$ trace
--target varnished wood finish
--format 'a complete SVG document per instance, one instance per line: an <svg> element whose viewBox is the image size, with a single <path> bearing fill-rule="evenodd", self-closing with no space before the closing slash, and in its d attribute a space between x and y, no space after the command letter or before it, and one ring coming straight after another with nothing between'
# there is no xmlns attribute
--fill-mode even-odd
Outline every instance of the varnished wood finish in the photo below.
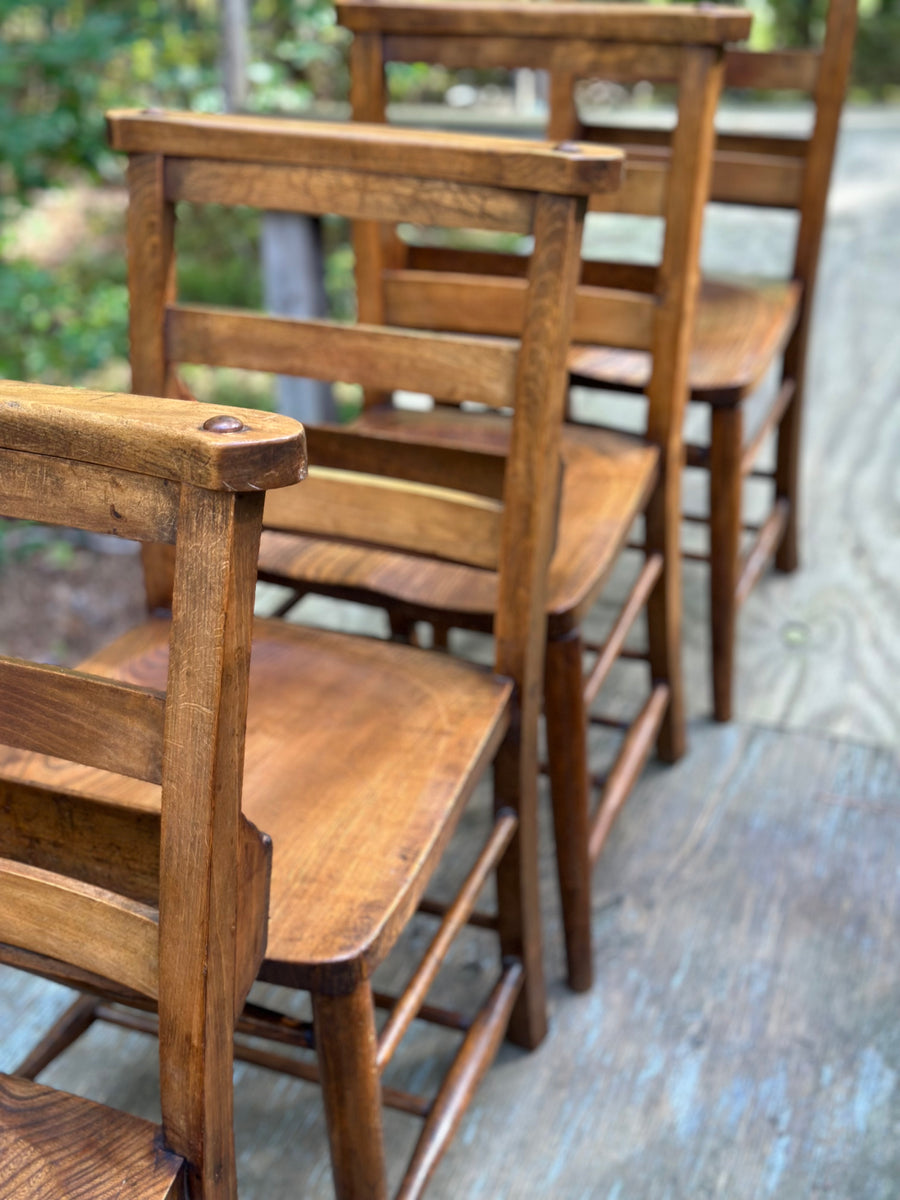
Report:
<svg viewBox="0 0 900 1200"><path fill-rule="evenodd" d="M349 327L326 321L304 321L184 306L169 308L167 315L167 353L171 361L260 369L380 387L391 381L394 387L431 394L450 401L470 400L494 407L510 406L514 397L517 348L513 341L418 332L415 328L396 330L357 325Z"/></svg>
<svg viewBox="0 0 900 1200"><path fill-rule="evenodd" d="M18 1078L2 1075L0 1081L0 1185L5 1200L29 1200L33 1197L64 1197L68 1200L119 1200L123 1196L175 1200L185 1196L180 1159L159 1145L159 1129L150 1122ZM85 1162L101 1164L102 1176L86 1174Z"/></svg>
<svg viewBox="0 0 900 1200"><path fill-rule="evenodd" d="M462 140L458 135L391 129L382 126L340 125L245 116L115 111L107 115L111 148L133 155L149 154L238 164L248 162L329 169L339 163L349 182L354 172L369 175L408 176L521 191L534 196L538 191L583 196L616 189L619 185L621 160L617 152L573 144L555 148L537 140L511 143L501 138L471 135ZM352 211L354 200L352 194L343 200Z"/></svg>
<svg viewBox="0 0 900 1200"><path fill-rule="evenodd" d="M336 6L340 23L355 32L402 33L425 32L436 35L554 39L576 37L591 41L620 41L628 43L720 45L746 37L750 22L744 13L722 6L707 5L684 10L673 6L658 8L637 15L631 4L608 4L593 7L578 3L513 3L500 5L480 0L454 0L453 5L438 5L429 0L337 0Z"/></svg>
<svg viewBox="0 0 900 1200"><path fill-rule="evenodd" d="M550 138L558 145L574 135L574 82L598 69L612 79L657 79L677 85L678 125L665 147L649 145L629 165L622 188L610 195L592 194L589 209L665 218L663 257L657 269L585 264L577 294L569 366L594 354L621 356L634 370L633 387L648 396L644 476L638 489L628 471L630 456L625 442L591 443L578 431L564 437L565 472L557 547L550 573L547 708L568 688L558 721L548 713L549 755L560 840L581 858L578 866L561 866L569 940L569 979L574 988L590 986L590 855L586 833L590 788L586 759L587 695L572 662L580 657L579 625L604 585L609 568L626 545L628 528L640 511L645 513L652 586L646 589L653 723L638 718L641 730L657 729L660 756L674 762L685 750L685 705L680 659L680 582L679 523L682 452L681 433L697 300L700 228L711 179L715 110L724 77L725 45L749 32L749 15L731 10L542 4L346 2L338 5L339 19L365 38L368 74L376 62L427 54L435 61L456 66L471 52L470 65L544 66L551 74ZM510 333L524 292L521 263L510 256L405 248L382 238L380 259L371 254L356 266L359 294L378 292L387 318L410 320L428 327ZM345 558L340 576L334 562L315 564L318 578L331 574L332 594L347 594L351 578L372 598L389 578L388 595L408 606L428 589L412 566L388 575L384 561L372 562L369 576L360 560ZM451 621L486 596L485 582L474 577L466 590L445 578L426 597L426 612L448 600ZM600 500L601 472L583 470L593 451L607 457L606 500ZM288 549L282 542L262 556L267 575L274 579ZM355 92L366 120L387 117L369 98ZM634 781L627 738L618 780ZM604 673L621 640L615 635L601 661ZM471 624L490 627L490 612L483 608ZM599 353L593 345L601 329L606 346ZM363 423L377 419L370 409Z"/></svg>
<svg viewBox="0 0 900 1200"><path fill-rule="evenodd" d="M147 479L168 481L178 503L174 616L169 667L151 688L66 670L6 659L0 665L4 697L0 734L11 744L0 749L0 772L4 777L4 823L16 830L0 860L0 936L3 958L66 978L95 978L159 1006L162 1131L84 1101L12 1080L0 1087L0 1181L4 1196L75 1196L177 1196L229 1200L236 1196L231 1080L233 1021L263 957L270 850L241 817L241 782L255 568L266 485L293 482L306 470L303 431L289 420L236 422L235 439L219 453L216 409L148 399L125 398L7 382L0 391L0 449L19 463L12 480L33 477L25 493L42 512L36 479L45 483L45 461L82 468L54 473L69 524L96 510L96 499L82 500L95 475L101 495L110 482L109 461L117 456L124 494L139 494ZM119 803L113 815L89 785L99 778L127 791L130 785L150 791L160 814L156 887L147 880L150 865L138 850L158 828L145 800L130 813ZM74 776L87 784L82 797L57 800ZM67 1030L57 1030L36 1061L66 1044ZM128 861L137 862L136 878L129 880ZM74 1027L87 1026L79 1009Z"/></svg>
<svg viewBox="0 0 900 1200"><path fill-rule="evenodd" d="M133 330L155 320L165 327L155 364L175 393L179 361L229 363L361 381L372 395L399 387L424 388L446 401L476 400L514 413L463 416L467 431L434 443L429 420L407 424L392 446L376 420L320 431L324 462L302 486L266 503L266 521L298 545L297 529L330 554L384 554L490 577L494 591L488 616L497 626L494 671L405 646L308 631L275 620L256 627L244 776L246 813L273 841L273 875L263 980L313 992L315 1042L325 1099L338 1194L343 1198L384 1194L386 1186L378 1111L380 1071L402 1029L417 1014L426 1016L425 993L484 876L496 865L499 882L498 942L504 960L503 983L475 1022L420 1140L403 1195L419 1195L502 1035L535 1047L547 1031L536 880L536 751L545 637L547 566L555 542L566 369L586 196L618 185L619 153L535 144L257 120L113 114L113 144L143 158L159 153L152 189L139 189L129 223ZM179 306L172 291L144 306L140 271L156 272L161 296L161 263L148 263L141 247L144 222L151 238L176 199L267 204L397 221L410 219L527 231L535 242L515 327L506 338L385 326L380 305L360 303L364 324L346 327ZM370 978L414 913L479 777L496 758L497 817L487 850L422 965L394 1006L381 1056L375 1043ZM151 686L165 671L167 625L153 622L89 664L92 671ZM655 469L656 451L622 445L636 508ZM596 468L589 437L572 445L573 479ZM145 807L147 791L137 784L123 802ZM257 1060L273 1067L279 1057L266 1050ZM25 774L43 769L32 758Z"/></svg>
<svg viewBox="0 0 900 1200"><path fill-rule="evenodd" d="M81 673L0 657L0 687L4 695L4 709L0 714L0 743L65 758L75 758L89 765L156 782L161 782L163 695L88 677Z"/></svg>
<svg viewBox="0 0 900 1200"><path fill-rule="evenodd" d="M760 437L737 454L733 446L734 419L713 417L708 469L713 473L729 468L743 473L734 480L720 476L711 480L711 575L714 714L719 721L731 719L737 611L751 581L759 577L767 555L780 570L791 571L798 565L799 475L798 469L806 351L827 194L840 114L848 78L856 21L856 0L830 0L823 44L819 49L766 52L730 50L726 59L726 86L737 88L796 89L811 96L816 111L810 137L780 139L761 133L719 137L709 195L716 202L790 209L800 216L791 278L779 283L747 281L704 285L695 332L690 378L692 400L713 404L742 405L781 356L782 387L768 408L777 446L775 492L766 537L757 540L752 570L742 572L739 560L740 484L765 441ZM607 349L579 348L572 360L573 375L582 382L615 387L623 378L631 385L642 372L641 357ZM670 139L663 133L620 129L611 141L634 148L636 160L657 171ZM571 108L558 118L570 138L588 135ZM716 497L726 497L725 512L716 513ZM606 126L591 133L601 139L610 135Z"/></svg>
<svg viewBox="0 0 900 1200"><path fill-rule="evenodd" d="M40 455L66 457L75 461L113 467L139 475L190 483L199 488L237 492L285 486L302 478L306 468L305 443L297 435L297 423L276 414L246 409L227 409L238 427L220 433L202 426L220 414L213 408L193 409L169 399L99 394L72 389L0 380L0 444L4 449L30 452Z"/></svg>

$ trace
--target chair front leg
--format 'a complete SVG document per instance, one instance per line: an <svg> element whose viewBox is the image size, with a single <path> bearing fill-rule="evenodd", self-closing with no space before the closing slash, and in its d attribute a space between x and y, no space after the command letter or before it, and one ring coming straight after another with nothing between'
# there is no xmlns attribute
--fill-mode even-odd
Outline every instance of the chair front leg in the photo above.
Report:
<svg viewBox="0 0 900 1200"><path fill-rule="evenodd" d="M669 698L657 740L657 750L661 761L675 763L685 754L687 746L686 708L684 689L681 628L682 609L681 548L681 464L672 462L649 500L645 514L647 558L657 553L662 556L662 571L648 599L646 608L649 657L653 686L662 682L669 688Z"/></svg>
<svg viewBox="0 0 900 1200"><path fill-rule="evenodd" d="M710 448L710 606L714 716L717 721L728 722L732 715L737 612L737 586L740 569L740 544L742 488L741 460L742 438L742 412L739 406L723 407L712 409Z"/></svg>
<svg viewBox="0 0 900 1200"><path fill-rule="evenodd" d="M786 524L775 555L775 566L780 571L789 573L797 569L799 562L799 506L802 411L805 369L806 321L802 318L785 352L781 381L794 380L794 394L778 425L776 467L776 497L788 501Z"/></svg>
<svg viewBox="0 0 900 1200"><path fill-rule="evenodd" d="M372 993L369 981L362 981L350 995L333 996L316 993L312 995L316 1048L328 1131L336 1200L386 1200L387 1190L383 1134L380 1080L376 1062L377 1044Z"/></svg>
<svg viewBox="0 0 900 1200"><path fill-rule="evenodd" d="M548 640L545 669L545 707L548 757L558 874L567 959L568 983L572 990L582 992L590 989L593 981L591 923L591 867L589 845L590 815L590 785L588 771L587 716L584 700L583 649L580 633L576 630L560 638Z"/></svg>
<svg viewBox="0 0 900 1200"><path fill-rule="evenodd" d="M548 1029L540 913L537 813L537 781L536 730L523 746L521 727L515 721L501 746L494 763L494 811L508 808L518 813L519 822L517 831L497 866L498 924L501 956L519 959L524 967L524 981L512 1012L507 1030L507 1040L526 1049L534 1049L545 1037Z"/></svg>

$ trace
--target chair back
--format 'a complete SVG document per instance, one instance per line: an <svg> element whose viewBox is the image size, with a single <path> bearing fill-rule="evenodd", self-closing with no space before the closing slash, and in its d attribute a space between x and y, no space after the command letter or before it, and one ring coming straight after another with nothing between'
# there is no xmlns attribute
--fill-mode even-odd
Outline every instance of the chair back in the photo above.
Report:
<svg viewBox="0 0 900 1200"><path fill-rule="evenodd" d="M418 444L413 433L366 434L336 427L309 430L312 470L302 489L288 489L266 502L266 525L279 530L423 554L498 572L497 671L535 687L542 668L545 574L553 540L559 469L558 448L565 393L565 367L586 197L618 186L621 153L479 137L461 138L358 125L340 126L256 118L112 113L109 118L112 146L131 154L129 229L133 387L179 393L178 364L201 363L360 383L371 390L409 389L457 404L472 400L494 411L512 409L508 448ZM175 204L188 201L313 214L333 213L365 223L409 221L429 226L510 231L534 237L518 327L498 336L429 330L387 322L370 312L354 325L322 320L309 321L182 304L174 291ZM151 600L163 599L162 574L151 585Z"/></svg>
<svg viewBox="0 0 900 1200"><path fill-rule="evenodd" d="M798 137L761 132L718 133L713 163L710 199L718 203L796 211L799 216L792 277L803 285L807 309L814 284L841 111L848 83L856 29L858 0L830 0L822 43L816 47L760 51L733 47L726 51L724 88L728 91L773 91L796 94L813 102L813 122L809 135ZM551 123L557 135L621 146L628 152L630 170L646 171L671 154L671 136L659 130L582 123L574 110L571 88L560 74L553 83Z"/></svg>
<svg viewBox="0 0 900 1200"><path fill-rule="evenodd" d="M646 432L672 462L680 456L689 345L698 281L698 259L703 207L708 194L713 142L713 118L722 83L726 45L749 33L750 15L730 8L539 2L520 4L474 0L442 4L426 0L337 0L338 19L355 33L351 56L351 99L355 118L386 120L385 64L392 61L429 61L455 68L522 67L549 69L552 95L549 135L556 143L573 137L575 80L598 75L616 80L653 79L677 85L678 124L671 138L672 154L639 161L628 159L623 187L612 195L591 197L590 210L665 218L664 243L659 267L594 261L583 264L573 327L574 342L651 353L652 365ZM519 318L515 301L523 264L514 257L399 248L397 241L363 228L356 237L360 295L384 304L388 320L417 317L434 328L466 328L509 332ZM461 301L464 288L479 298ZM475 272L492 276L477 283Z"/></svg>
<svg viewBox="0 0 900 1200"><path fill-rule="evenodd" d="M294 421L268 414L187 408L176 401L108 395L0 381L0 511L7 516L175 546L174 601L165 691L127 680L5 657L0 658L0 762L4 777L0 807L0 934L5 960L50 973L61 963L76 969L69 977L158 1004L163 1128L166 1146L186 1159L194 1176L222 1181L203 1195L235 1195L231 1075L233 1023L260 965L265 945L271 847L241 813L242 762L256 557L265 489L296 482L306 469L303 430ZM161 803L140 811L115 804L115 775L160 785ZM110 773L111 797L94 799L65 786L80 765ZM53 757L58 791L28 782L27 761L35 755Z"/></svg>

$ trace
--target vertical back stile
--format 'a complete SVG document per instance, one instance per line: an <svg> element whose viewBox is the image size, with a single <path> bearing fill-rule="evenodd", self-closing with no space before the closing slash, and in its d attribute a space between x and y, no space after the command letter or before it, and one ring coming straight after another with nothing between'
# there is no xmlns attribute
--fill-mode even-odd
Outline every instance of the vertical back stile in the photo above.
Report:
<svg viewBox="0 0 900 1200"><path fill-rule="evenodd" d="M127 224L129 295L129 334L133 392L149 396L168 395L168 374L165 345L165 309L175 298L174 206L165 200L164 179L165 159L161 154L131 155L128 168L129 202ZM150 611L168 608L171 604L174 564L174 549L157 544L143 544L141 548L147 604Z"/></svg>
<svg viewBox="0 0 900 1200"><path fill-rule="evenodd" d="M234 1152L231 1090L211 1088L209 1081L231 1071L232 1047L228 1021L209 1009L211 998L224 993L234 1006L237 902L234 873L239 833L244 722L246 718L252 600L264 495L213 493L183 486L172 624L163 774L164 814L161 832L161 878L169 884L160 897L160 1025L165 1129L174 1148L202 1167L205 1179L216 1180ZM186 918L173 893L175 888L192 890L194 910L202 910L196 936L207 941L185 954L187 928L176 928L174 913ZM203 1130L218 1131L228 1144L203 1144ZM210 929L227 930L226 941L209 939ZM204 1103L218 1110L214 1115L200 1106ZM232 1198L226 1190L212 1195Z"/></svg>

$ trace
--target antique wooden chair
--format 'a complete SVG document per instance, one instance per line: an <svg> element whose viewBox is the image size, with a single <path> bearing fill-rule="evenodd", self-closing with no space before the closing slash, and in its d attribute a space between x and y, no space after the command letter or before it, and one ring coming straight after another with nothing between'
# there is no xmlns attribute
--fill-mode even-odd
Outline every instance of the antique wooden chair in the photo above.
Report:
<svg viewBox="0 0 900 1200"><path fill-rule="evenodd" d="M798 218L793 266L786 279L704 279L699 300L689 375L691 400L707 405L710 415L708 443L687 445L687 463L709 473L709 510L699 521L709 525L709 552L687 556L709 562L714 712L717 720L728 721L732 716L736 625L739 609L772 557L779 571L793 571L798 564L800 441L806 361L818 261L840 114L848 81L856 24L857 0L830 0L823 43L816 49L762 52L730 49L726 57L725 88L798 92L813 99L814 121L808 137L782 137L765 130L718 135L710 198L717 203L796 211ZM653 129L584 124L576 114L573 83L584 74L573 63L553 72L548 133L553 138L572 137L622 145L633 167L653 170L672 147L670 134ZM574 352L570 364L574 382L642 391L651 371L645 356L587 347ZM750 476L772 481L772 506L761 524L748 524L742 516L744 483ZM750 422L745 414L748 399L760 394L760 383L781 358L781 384ZM775 469L760 466L760 453L775 433Z"/></svg>
<svg viewBox="0 0 900 1200"><path fill-rule="evenodd" d="M831 0L824 41L819 50L760 52L731 49L726 54L725 87L797 91L813 96L815 123L808 138L779 137L767 133L718 136L710 194L715 202L798 211L799 219L793 270L786 280L705 280L698 299L689 366L690 397L710 408L709 444L686 446L688 464L709 472L709 515L685 517L709 526L709 553L685 552L686 557L709 561L714 710L717 720L731 719L736 621L739 608L773 554L779 570L796 568L801 407L810 319L831 165L850 64L856 17L856 0ZM672 132L628 124L587 125L578 116L574 87L579 80L600 78L622 82L623 68L608 55L589 63L577 41L555 51L528 40L519 5L394 3L390 0L338 0L339 21L356 32L352 63L356 115L373 121L383 109L382 65L385 60L441 62L451 67L506 66L546 67L551 71L548 135L553 140L572 138L619 145L628 152L628 178L643 181L644 196L660 211L664 176L674 140ZM598 328L581 334L569 362L575 384L646 394L657 374L655 358L644 349L614 339ZM741 523L743 483L750 476L774 481L772 511L760 526ZM781 386L750 426L744 417L745 403L781 355ZM569 20L572 39L591 38L590 5L559 4L559 23ZM661 280L650 271L633 270L627 277L627 287L653 295ZM759 469L760 452L773 432L778 436L775 471ZM608 23L622 18L622 11L606 4ZM652 60L645 50L646 78L653 78ZM745 532L755 535L749 547L742 543ZM493 49L480 44L490 35ZM743 36L735 26L731 38Z"/></svg>
<svg viewBox="0 0 900 1200"><path fill-rule="evenodd" d="M244 811L273 841L269 935L261 979L312 993L312 1024L252 1005L241 1016L238 1031L316 1050L316 1062L242 1043L238 1055L322 1082L337 1193L341 1197L384 1197L386 1190L380 1100L426 1118L400 1193L419 1196L505 1032L525 1047L537 1045L547 1028L538 915L535 817L537 729L544 640L546 564L554 534L567 347L586 195L618 183L621 154L474 139L464 143L387 130L253 119L124 113L110 115L112 144L132 155L129 170L134 387L179 391L176 363L199 361L431 390L475 397L491 407L513 405L507 454L425 447L334 431L314 432L316 470L301 487L268 496L264 520L274 528L436 555L492 576L498 588L495 671L387 641L307 630L276 619L256 622L244 774ZM177 303L174 285L175 203L212 201L383 220L410 219L453 226L476 223L534 233L535 251L520 337L492 339L293 320ZM469 918L494 932L502 958L496 983L474 1017L422 1004L455 935ZM381 1075L417 1015L464 1032L463 1043L435 1099L381 1088ZM475 783L494 760L495 817L483 848L450 905L425 897L425 889ZM420 906L440 927L400 997L373 994L371 975ZM154 684L163 668L166 620L158 617L91 666ZM166 607L171 598L171 564L164 548L148 547L145 557L150 608ZM497 913L473 912L480 889L497 868ZM146 804L144 791L126 789L129 803ZM375 1003L391 1010L376 1032ZM50 1038L53 1053L68 1036L63 1027ZM93 1015L117 1019L106 1003ZM86 1018L73 1011L75 1034Z"/></svg>
<svg viewBox="0 0 900 1200"><path fill-rule="evenodd" d="M571 427L564 436L565 469L557 550L551 569L545 698L549 760L570 984L579 991L591 986L590 875L614 820L657 740L661 757L674 762L685 750L685 720L680 658L680 566L678 536L682 452L681 429L701 221L706 195L724 44L747 33L750 17L730 9L678 9L540 3L512 6L498 3L339 4L339 18L357 31L351 54L351 95L355 117L385 120L384 65L393 58L480 66L571 63L676 82L680 120L672 162L662 172L629 174L620 193L592 197L592 207L666 216L664 257L659 271L586 262L576 303L574 337L580 343L602 335L652 357L654 369L643 439ZM521 328L528 257L406 244L386 225L359 221L354 229L359 307L362 318L427 329L510 336ZM489 631L496 597L489 582L416 563L266 538L260 560L264 577L389 606L396 628L424 616L440 631L452 625ZM642 512L646 514L645 563L604 645L586 644L581 629ZM426 415L396 412L383 393L374 395L356 427L401 437L409 427L442 440L466 437L464 422L443 406ZM588 711L621 654L643 659L649 665L649 687L634 720ZM588 760L588 722L614 729L624 736L608 774L591 777ZM648 648L640 652L623 646L630 627L647 608Z"/></svg>
<svg viewBox="0 0 900 1200"><path fill-rule="evenodd" d="M113 396L0 381L0 510L4 515L177 544L174 615L168 668L158 674L165 689L111 680L100 662L76 672L6 657L0 659L0 944L0 960L52 975L67 963L74 978L97 975L159 1006L162 1137L154 1124L16 1076L0 1075L0 1195L11 1198L181 1197L230 1198L237 1196L232 1125L232 1043L235 1019L263 958L271 845L241 814L241 775L255 562L265 489L296 482L306 464L303 430L294 422L267 414L238 414L254 427L236 434L218 431L219 410L208 407L189 412L176 401ZM126 777L161 786L161 802L143 811L118 804L114 787ZM74 780L109 780L106 790L73 789Z"/></svg>

